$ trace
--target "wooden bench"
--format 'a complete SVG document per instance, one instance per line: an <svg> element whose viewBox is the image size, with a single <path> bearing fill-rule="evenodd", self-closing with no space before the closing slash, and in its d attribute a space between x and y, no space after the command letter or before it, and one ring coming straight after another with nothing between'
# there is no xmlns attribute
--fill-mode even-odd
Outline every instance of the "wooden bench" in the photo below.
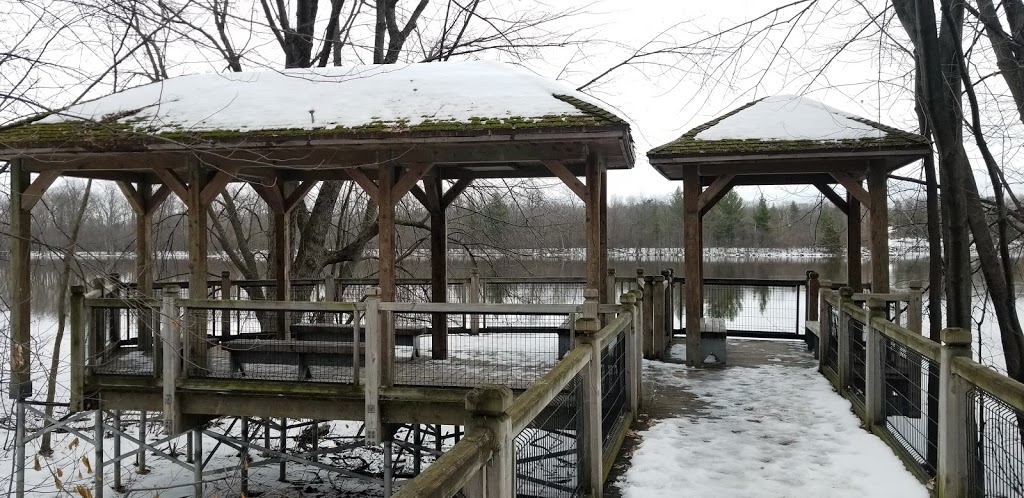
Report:
<svg viewBox="0 0 1024 498"><path fill-rule="evenodd" d="M339 324L298 323L290 325L291 336L295 339L306 341L316 341L350 343L354 341L353 325ZM421 336L430 335L430 331L426 327L420 328L395 328L395 346L412 346L414 358L419 356L419 347L416 339ZM360 344L366 344L366 328L360 328Z"/></svg>
<svg viewBox="0 0 1024 498"><path fill-rule="evenodd" d="M221 348L229 353L231 374L238 372L245 377L244 363L284 365L296 365L298 369L298 381L312 379L311 366L322 366L349 367L353 366L353 344L341 342L329 343L306 341L267 339L238 339L221 343ZM360 356L365 354L365 347L360 344Z"/></svg>

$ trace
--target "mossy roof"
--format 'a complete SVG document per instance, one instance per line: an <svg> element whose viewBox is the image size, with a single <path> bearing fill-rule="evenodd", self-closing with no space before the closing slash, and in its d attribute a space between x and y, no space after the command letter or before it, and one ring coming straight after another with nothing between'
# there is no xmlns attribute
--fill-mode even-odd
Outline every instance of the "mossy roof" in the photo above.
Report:
<svg viewBox="0 0 1024 498"><path fill-rule="evenodd" d="M186 145L236 143L273 143L278 141L348 139L384 139L403 136L474 136L506 130L512 132L585 131L598 127L615 127L628 137L628 123L590 98L561 83L544 79L510 65L493 62L457 62L400 66L360 66L243 73L188 75L138 87L35 118L0 132L0 150L83 148L98 151L143 150L152 144Z"/></svg>
<svg viewBox="0 0 1024 498"><path fill-rule="evenodd" d="M746 104L686 132L679 138L648 151L650 159L693 158L724 156L833 153L838 152L917 151L929 148L928 141L924 137L828 107L805 97L791 96L781 96L760 99Z"/></svg>

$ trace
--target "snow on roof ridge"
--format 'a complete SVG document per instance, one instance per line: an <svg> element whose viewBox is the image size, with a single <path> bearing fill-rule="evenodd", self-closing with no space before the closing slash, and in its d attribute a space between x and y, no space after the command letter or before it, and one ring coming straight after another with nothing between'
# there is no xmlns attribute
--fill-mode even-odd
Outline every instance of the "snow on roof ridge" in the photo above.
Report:
<svg viewBox="0 0 1024 498"><path fill-rule="evenodd" d="M853 140L885 137L889 132L866 122L862 118L801 95L776 95L763 98L750 104L727 116L693 136L697 140L759 140L766 141L799 140L826 141Z"/></svg>
<svg viewBox="0 0 1024 498"><path fill-rule="evenodd" d="M133 88L76 105L40 120L43 124L85 120L117 122L157 132L180 131L307 129L396 124L410 126L438 121L466 123L483 120L561 116L589 116L589 112L558 96L567 96L597 107L621 119L615 111L563 82L547 79L510 64L494 61L460 61L437 63L394 65L359 65L225 73L212 73L185 75Z"/></svg>

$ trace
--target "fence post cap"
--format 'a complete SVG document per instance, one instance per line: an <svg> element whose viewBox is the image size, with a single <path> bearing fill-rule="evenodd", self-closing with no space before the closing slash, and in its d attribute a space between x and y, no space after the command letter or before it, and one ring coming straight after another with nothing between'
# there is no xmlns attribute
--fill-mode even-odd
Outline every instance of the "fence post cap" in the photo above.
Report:
<svg viewBox="0 0 1024 498"><path fill-rule="evenodd" d="M853 288L848 286L844 286L839 289L839 293L841 297L848 299L852 297L854 293Z"/></svg>
<svg viewBox="0 0 1024 498"><path fill-rule="evenodd" d="M473 276L478 276L479 274L479 269L475 267L474 267L470 269L470 274Z"/></svg>
<svg viewBox="0 0 1024 498"><path fill-rule="evenodd" d="M653 281L658 283L662 283L666 280L666 276L664 275L656 275L653 277Z"/></svg>
<svg viewBox="0 0 1024 498"><path fill-rule="evenodd" d="M638 288L639 289L633 289L633 290L629 292L635 296L636 302L640 302L642 299L644 294L642 290Z"/></svg>
<svg viewBox="0 0 1024 498"><path fill-rule="evenodd" d="M632 292L629 292L621 294L619 299L620 303L627 304L632 304L636 302L636 298Z"/></svg>
<svg viewBox="0 0 1024 498"><path fill-rule="evenodd" d="M819 273L813 270L809 270L807 271L806 272L806 276L807 278L812 280L817 279L819 279Z"/></svg>
<svg viewBox="0 0 1024 498"><path fill-rule="evenodd" d="M939 335L942 343L949 346L970 346L972 342L971 331L967 329L959 328L944 328Z"/></svg>
<svg viewBox="0 0 1024 498"><path fill-rule="evenodd" d="M607 272L609 276L615 276L616 274L616 270L613 268L608 268Z"/></svg>
<svg viewBox="0 0 1024 498"><path fill-rule="evenodd" d="M661 271L661 275L665 276L666 278L671 276L673 273L671 269L666 268Z"/></svg>
<svg viewBox="0 0 1024 498"><path fill-rule="evenodd" d="M644 276L644 281L648 283L650 283L654 282L654 276L649 275L645 275L647 276Z"/></svg>
<svg viewBox="0 0 1024 498"><path fill-rule="evenodd" d="M921 281L919 280L911 280L908 285L910 289L916 290L920 290L923 286Z"/></svg>
<svg viewBox="0 0 1024 498"><path fill-rule="evenodd" d="M221 272L221 276L222 278L226 278L230 277L231 272L227 270L225 270Z"/></svg>
<svg viewBox="0 0 1024 498"><path fill-rule="evenodd" d="M73 285L75 286L71 286L70 290L72 294L84 294L87 288L83 285Z"/></svg>
<svg viewBox="0 0 1024 498"><path fill-rule="evenodd" d="M506 412L513 402L513 394L510 388L500 385L482 385L473 389L466 395L465 404L466 409L474 415L483 416L501 416Z"/></svg>
<svg viewBox="0 0 1024 498"><path fill-rule="evenodd" d="M645 272L644 268L636 268L636 275L642 278Z"/></svg>
<svg viewBox="0 0 1024 498"><path fill-rule="evenodd" d="M379 297L382 293L380 287L374 286L366 289L365 294L368 297Z"/></svg>
<svg viewBox="0 0 1024 498"><path fill-rule="evenodd" d="M831 289L832 283L832 281L828 279L822 279L821 278L820 283L821 288L826 289Z"/></svg>
<svg viewBox="0 0 1024 498"><path fill-rule="evenodd" d="M162 292L166 295L169 294L176 295L180 293L181 288L177 285L167 285L162 288Z"/></svg>

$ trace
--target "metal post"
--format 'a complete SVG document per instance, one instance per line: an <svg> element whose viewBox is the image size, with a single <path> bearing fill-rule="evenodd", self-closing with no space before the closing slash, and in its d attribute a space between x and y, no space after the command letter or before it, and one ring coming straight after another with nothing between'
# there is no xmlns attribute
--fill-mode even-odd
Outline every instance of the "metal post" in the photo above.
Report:
<svg viewBox="0 0 1024 498"><path fill-rule="evenodd" d="M481 303L481 284L478 269L474 268L470 270L469 300L467 301L471 304L476 304ZM470 316L470 332L473 336L479 334L480 322L480 315L474 314Z"/></svg>
<svg viewBox="0 0 1024 498"><path fill-rule="evenodd" d="M121 454L121 418L122 414L121 410L115 410L113 413L113 450L114 454L113 463L113 489L117 491L122 491L122 477L121 473L122 469Z"/></svg>
<svg viewBox="0 0 1024 498"><path fill-rule="evenodd" d="M415 448L413 456L414 457L413 464L413 474L417 476L420 474L421 470L422 444L422 439L421 426L418 424L414 424L413 429L413 444Z"/></svg>
<svg viewBox="0 0 1024 498"><path fill-rule="evenodd" d="M25 426L26 420L25 407L25 403L23 399L16 399L16 423L15 446L15 466L16 496L20 498L25 495L25 473L26 457Z"/></svg>
<svg viewBox="0 0 1024 498"><path fill-rule="evenodd" d="M140 422L138 432L138 438L141 443L146 443L148 420L148 412L144 410L140 412ZM144 475L150 472L146 465L146 452L144 448L140 448L136 456L137 474Z"/></svg>
<svg viewBox="0 0 1024 498"><path fill-rule="evenodd" d="M232 285L229 271L222 271L221 276L221 300L232 300L232 295L231 291ZM230 310L220 310L221 318L221 336L225 338L231 336L231 331Z"/></svg>
<svg viewBox="0 0 1024 498"><path fill-rule="evenodd" d="M287 445L287 419L282 417L281 421L279 434L280 450L281 454L286 453ZM284 482L286 481L286 468L287 462L285 459L281 459L279 466L279 481Z"/></svg>
<svg viewBox="0 0 1024 498"><path fill-rule="evenodd" d="M203 496L203 461L202 457L203 453L202 442L202 430L198 428L192 430L192 438L194 439L193 448L194 453L193 458L193 476L195 491L195 496L199 498Z"/></svg>
<svg viewBox="0 0 1024 498"><path fill-rule="evenodd" d="M241 427L242 441L240 455L240 475L241 479L240 486L240 491L242 496L248 496L249 492L248 488L249 480L249 475L248 471L249 467L249 417L242 417L241 422Z"/></svg>
<svg viewBox="0 0 1024 498"><path fill-rule="evenodd" d="M952 366L955 359L959 357L969 358L971 353L971 331L964 329L947 328L941 331L942 346L940 360L940 376L938 462L937 477L939 498L957 498L969 496L969 481L971 458L969 434L973 435L974 431L968 427L968 401L969 383L952 372Z"/></svg>
<svg viewBox="0 0 1024 498"><path fill-rule="evenodd" d="M393 493L392 490L393 483L392 440L389 438L383 442L383 455L384 459L383 472L383 490L384 498L390 498Z"/></svg>
<svg viewBox="0 0 1024 498"><path fill-rule="evenodd" d="M94 498L103 498L104 494L103 469L104 454L103 445L104 436L103 419L103 413L101 409L95 410L94 433L93 431L94 443Z"/></svg>

